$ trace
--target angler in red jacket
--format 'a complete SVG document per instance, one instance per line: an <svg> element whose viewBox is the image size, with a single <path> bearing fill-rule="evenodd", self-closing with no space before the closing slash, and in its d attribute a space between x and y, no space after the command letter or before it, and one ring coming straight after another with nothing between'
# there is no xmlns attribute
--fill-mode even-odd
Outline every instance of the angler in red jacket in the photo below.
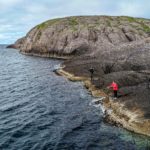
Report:
<svg viewBox="0 0 150 150"><path fill-rule="evenodd" d="M113 81L109 87L108 85L108 88L112 88L114 92L114 98L117 98L118 86L118 84Z"/></svg>

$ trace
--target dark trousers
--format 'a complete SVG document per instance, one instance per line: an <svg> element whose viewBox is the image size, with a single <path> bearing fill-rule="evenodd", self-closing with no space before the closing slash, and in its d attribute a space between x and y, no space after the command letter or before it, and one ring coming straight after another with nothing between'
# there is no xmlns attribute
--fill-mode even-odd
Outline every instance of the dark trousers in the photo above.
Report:
<svg viewBox="0 0 150 150"><path fill-rule="evenodd" d="M117 98L117 90L114 90L114 97Z"/></svg>

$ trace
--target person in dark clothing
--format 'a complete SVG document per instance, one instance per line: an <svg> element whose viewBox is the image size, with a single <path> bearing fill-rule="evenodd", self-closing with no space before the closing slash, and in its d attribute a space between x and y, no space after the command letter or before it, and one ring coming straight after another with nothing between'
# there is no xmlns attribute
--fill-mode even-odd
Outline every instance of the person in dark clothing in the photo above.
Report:
<svg viewBox="0 0 150 150"><path fill-rule="evenodd" d="M95 71L93 67L92 66L89 70L89 71L91 75L91 82L93 80L93 76L94 72Z"/></svg>
<svg viewBox="0 0 150 150"><path fill-rule="evenodd" d="M117 98L118 97L118 93L117 90L114 90L114 97Z"/></svg>
<svg viewBox="0 0 150 150"><path fill-rule="evenodd" d="M148 80L148 89L150 89L150 77Z"/></svg>

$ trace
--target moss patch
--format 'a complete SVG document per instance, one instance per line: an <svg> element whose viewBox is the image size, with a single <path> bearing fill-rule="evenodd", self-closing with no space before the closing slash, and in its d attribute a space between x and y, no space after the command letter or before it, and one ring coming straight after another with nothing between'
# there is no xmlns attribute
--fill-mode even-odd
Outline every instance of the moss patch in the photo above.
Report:
<svg viewBox="0 0 150 150"><path fill-rule="evenodd" d="M136 22L137 20L135 18L131 17L126 17L129 22Z"/></svg>
<svg viewBox="0 0 150 150"><path fill-rule="evenodd" d="M37 24L37 29L41 30L47 28L47 27L52 25L56 23L60 20L62 19L57 18L59 19L53 19L42 23L38 25Z"/></svg>
<svg viewBox="0 0 150 150"><path fill-rule="evenodd" d="M143 23L145 22L141 22L141 25L143 29L143 31L148 33L149 31L150 33L150 27L147 25Z"/></svg>
<svg viewBox="0 0 150 150"><path fill-rule="evenodd" d="M69 25L71 26L75 26L79 24L77 18L73 17L71 18L69 18Z"/></svg>
<svg viewBox="0 0 150 150"><path fill-rule="evenodd" d="M73 31L77 31L78 27L77 29L77 25L79 25L78 19L76 17L72 17L68 19L68 23L70 27Z"/></svg>

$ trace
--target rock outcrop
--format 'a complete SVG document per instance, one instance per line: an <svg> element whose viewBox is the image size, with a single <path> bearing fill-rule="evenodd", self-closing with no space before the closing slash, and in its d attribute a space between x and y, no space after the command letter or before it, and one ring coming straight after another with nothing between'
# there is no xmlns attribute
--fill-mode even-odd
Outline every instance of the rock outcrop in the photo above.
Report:
<svg viewBox="0 0 150 150"><path fill-rule="evenodd" d="M108 115L109 120L115 121L130 130L150 136L150 60L150 20L148 19L127 17L128 16L121 17L99 16L81 16L77 17L70 17L59 19L54 19L43 23L35 27L24 37L18 40L12 47L19 49L21 53L38 56L63 58L68 59L62 64L63 68L63 73L67 74L76 79L90 80L89 70L92 66L95 70L93 79L90 85L94 86L95 93L103 93L99 91L102 91L108 95L104 104L107 109L111 109L112 113ZM120 89L120 93L119 97L116 101L112 101L109 97L110 93L105 87L114 80L119 84Z"/></svg>
<svg viewBox="0 0 150 150"><path fill-rule="evenodd" d="M49 56L51 54L58 54L59 56L64 55L79 55L87 53L95 54L95 52L104 51L111 48L121 44L128 43L134 41L140 40L148 37L150 30L150 20L143 19L139 18L125 17L119 17L97 16L81 16L77 17L70 17L58 19L53 19L38 25L31 30L26 36L20 39L15 43L15 47L21 50L21 52L33 54Z"/></svg>

